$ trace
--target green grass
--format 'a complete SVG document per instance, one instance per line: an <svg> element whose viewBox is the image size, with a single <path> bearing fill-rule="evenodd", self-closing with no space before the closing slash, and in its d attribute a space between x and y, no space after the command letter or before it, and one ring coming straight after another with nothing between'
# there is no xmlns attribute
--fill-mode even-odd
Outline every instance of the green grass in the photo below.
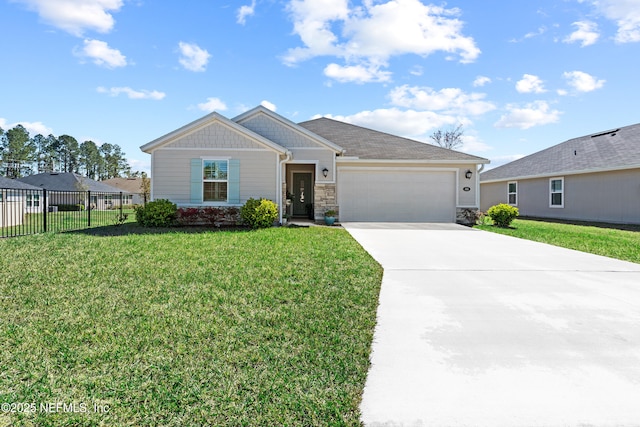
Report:
<svg viewBox="0 0 640 427"><path fill-rule="evenodd" d="M484 230L554 245L633 262L640 263L640 227L627 227L628 229L622 229L607 227L603 224L574 224L558 222L550 222L533 220L515 219L509 228L501 228L490 225L479 225L475 227Z"/></svg>
<svg viewBox="0 0 640 427"><path fill-rule="evenodd" d="M0 240L0 403L36 403L38 410L30 414L0 413L0 425L43 426L84 426L315 425L359 425L359 404L367 372L382 270L344 230L323 228L276 228L250 232L242 231L205 232L198 230L151 232L128 224L91 231L60 234L47 234ZM53 402L86 404L87 413L43 413L38 405ZM108 413L93 413L93 404L108 405Z"/></svg>

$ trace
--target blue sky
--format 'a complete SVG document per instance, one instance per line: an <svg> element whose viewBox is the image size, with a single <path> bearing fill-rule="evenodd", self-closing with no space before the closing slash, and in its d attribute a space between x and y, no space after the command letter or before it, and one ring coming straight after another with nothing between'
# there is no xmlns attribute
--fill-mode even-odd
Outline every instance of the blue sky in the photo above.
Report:
<svg viewBox="0 0 640 427"><path fill-rule="evenodd" d="M297 123L322 115L428 142L431 132L463 123L466 142L461 150L490 159L495 166L577 136L640 122L640 0L451 1L434 3L416 0L192 0L184 1L116 0L0 0L0 48L3 60L0 69L0 127L7 129L20 122L32 133L68 134L82 140L120 144L135 170L148 170L150 159L138 147L214 110L231 118L261 103Z"/></svg>

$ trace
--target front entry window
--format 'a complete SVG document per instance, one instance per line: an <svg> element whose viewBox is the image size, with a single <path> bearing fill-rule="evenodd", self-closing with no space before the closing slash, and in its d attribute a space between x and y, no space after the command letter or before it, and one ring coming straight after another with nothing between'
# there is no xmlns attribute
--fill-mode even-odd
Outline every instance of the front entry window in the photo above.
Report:
<svg viewBox="0 0 640 427"><path fill-rule="evenodd" d="M203 160L203 202L227 202L228 194L228 160Z"/></svg>

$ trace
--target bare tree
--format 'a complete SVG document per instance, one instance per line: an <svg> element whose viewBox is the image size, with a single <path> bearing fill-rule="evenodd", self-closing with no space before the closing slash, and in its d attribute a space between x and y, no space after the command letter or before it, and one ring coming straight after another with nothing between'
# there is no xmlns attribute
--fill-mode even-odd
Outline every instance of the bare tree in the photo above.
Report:
<svg viewBox="0 0 640 427"><path fill-rule="evenodd" d="M436 146L437 145L443 148L450 149L452 150L461 147L463 144L462 137L464 133L463 126L462 124L459 124L455 127L452 126L449 130L438 130L431 134L430 137L434 142Z"/></svg>

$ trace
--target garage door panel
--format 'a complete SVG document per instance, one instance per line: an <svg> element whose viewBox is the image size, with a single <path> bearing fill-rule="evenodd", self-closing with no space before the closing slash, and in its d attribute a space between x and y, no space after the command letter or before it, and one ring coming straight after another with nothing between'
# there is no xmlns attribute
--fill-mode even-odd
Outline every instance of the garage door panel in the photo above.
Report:
<svg viewBox="0 0 640 427"><path fill-rule="evenodd" d="M340 207L340 221L439 222L453 222L455 218L455 173L447 171L414 171L408 172L378 170L339 170L338 200Z"/></svg>

